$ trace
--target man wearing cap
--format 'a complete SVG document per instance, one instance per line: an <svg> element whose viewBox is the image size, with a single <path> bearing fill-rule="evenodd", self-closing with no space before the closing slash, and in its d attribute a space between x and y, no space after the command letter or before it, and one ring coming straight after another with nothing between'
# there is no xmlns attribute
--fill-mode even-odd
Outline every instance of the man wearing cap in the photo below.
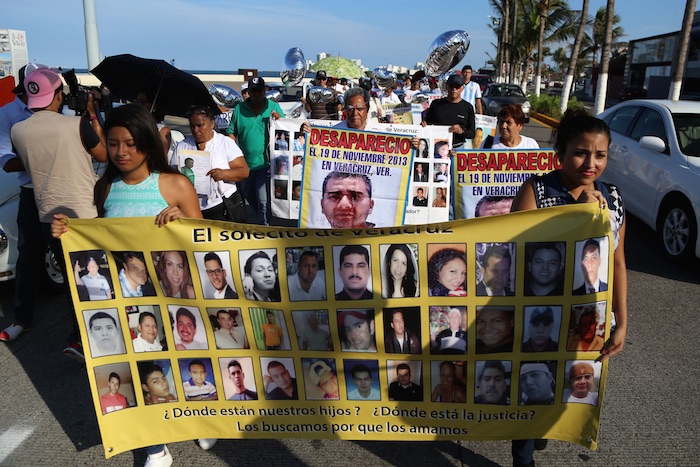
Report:
<svg viewBox="0 0 700 467"><path fill-rule="evenodd" d="M583 403L593 405L597 405L598 399L598 392L593 390L595 385L594 378L594 368L589 362L577 362L572 365L568 373L567 385L563 393L563 402Z"/></svg>
<svg viewBox="0 0 700 467"><path fill-rule="evenodd" d="M529 322L529 339L522 344L522 352L545 352L558 350L558 342L553 340L551 336L553 324L553 311L550 306L536 308L532 313Z"/></svg>
<svg viewBox="0 0 700 467"><path fill-rule="evenodd" d="M423 401L423 391L421 386L412 382L411 377L411 367L406 363L401 363L396 367L397 375L397 381L392 382L389 387L389 400L396 401Z"/></svg>
<svg viewBox="0 0 700 467"><path fill-rule="evenodd" d="M334 89L328 87L328 78L326 72L322 70L318 70L316 75L315 82L315 86L328 89L333 96L332 100L320 102L311 102L306 98L302 97L301 101L304 105L305 110L310 113L310 118L313 119L336 120L341 120L342 116L342 110L338 92Z"/></svg>
<svg viewBox="0 0 700 467"><path fill-rule="evenodd" d="M339 310L338 320L339 330L343 351L358 352L376 352L374 311L371 309L366 310Z"/></svg>
<svg viewBox="0 0 700 467"><path fill-rule="evenodd" d="M28 97L24 88L25 71L37 69L35 64L29 64L20 69L18 75L18 85L12 90L16 96L14 100L0 108L0 167L6 172L17 172L20 192L17 216L18 234L18 255L15 276L14 310L15 316L13 324L0 332L0 340L8 342L13 340L31 327L36 293L35 286L36 282L29 272L38 263L46 248L41 247L45 242L40 226L31 179L13 149L10 132L13 125L30 117L33 113L27 106Z"/></svg>
<svg viewBox="0 0 700 467"><path fill-rule="evenodd" d="M371 273L369 254L368 249L362 245L346 245L340 250L338 273L342 281L343 289L335 295L336 300L366 300L374 298L372 292L368 290L367 285L370 281Z"/></svg>
<svg viewBox="0 0 700 467"><path fill-rule="evenodd" d="M520 372L520 405L548 405L553 403L554 399L554 390L555 380L547 363L543 362L527 362L522 364Z"/></svg>
<svg viewBox="0 0 700 467"><path fill-rule="evenodd" d="M258 224L263 225L269 225L268 211L269 207L268 199L270 176L269 131L270 119L284 118L284 114L278 103L267 99L265 95L266 87L264 79L256 76L251 78L248 82L249 97L233 109L231 121L225 132L237 142L243 153L249 169L249 177L242 182L244 196L257 212Z"/></svg>
<svg viewBox="0 0 700 467"><path fill-rule="evenodd" d="M462 77L464 81L464 88L461 95L462 99L470 103L474 107L476 114L483 114L482 110L481 95L481 88L478 83L471 81L472 71L472 67L469 65L465 65L462 69Z"/></svg>
<svg viewBox="0 0 700 467"><path fill-rule="evenodd" d="M93 195L96 178L92 164L93 160L104 162L108 159L105 138L97 115L92 93L88 93L87 112L83 117L65 116L60 113L63 105L63 85L60 75L47 68L40 68L25 76L24 87L28 96L27 107L35 112L32 116L14 125L11 131L12 142L23 165L29 174L34 188L34 196L44 237L51 248L65 275L67 271L64 262L60 242L52 237L50 225L56 213L79 218L96 218L97 212ZM64 353L80 358L83 350L77 341L77 323L75 323L75 333Z"/></svg>
<svg viewBox="0 0 700 467"><path fill-rule="evenodd" d="M449 127L449 132L453 134L453 148L461 148L466 140L474 138L475 132L475 118L474 109L472 105L462 99L461 95L464 85L464 80L460 75L454 74L447 79L447 96L443 98L434 100L431 104L426 113L425 118L421 123L422 126L431 125L444 125Z"/></svg>
<svg viewBox="0 0 700 467"><path fill-rule="evenodd" d="M339 386L336 374L326 362L322 360L318 360L309 366L308 374L311 382L325 393L322 398L324 400L339 400Z"/></svg>

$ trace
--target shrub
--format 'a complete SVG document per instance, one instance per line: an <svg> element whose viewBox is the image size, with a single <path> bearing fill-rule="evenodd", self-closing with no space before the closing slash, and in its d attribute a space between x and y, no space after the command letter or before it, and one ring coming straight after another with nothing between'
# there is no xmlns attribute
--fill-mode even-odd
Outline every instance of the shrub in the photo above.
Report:
<svg viewBox="0 0 700 467"><path fill-rule="evenodd" d="M531 104L532 111L543 114L555 119L561 119L561 113L559 108L560 104L560 96L546 94L542 94L538 97L532 94L527 97ZM582 108L584 107L583 103L579 102L575 96L568 101L568 108Z"/></svg>

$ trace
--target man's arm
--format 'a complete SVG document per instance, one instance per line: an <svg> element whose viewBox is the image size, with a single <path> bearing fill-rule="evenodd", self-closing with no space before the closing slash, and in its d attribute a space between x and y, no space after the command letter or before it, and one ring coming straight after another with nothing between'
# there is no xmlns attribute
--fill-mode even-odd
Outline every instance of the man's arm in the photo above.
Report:
<svg viewBox="0 0 700 467"><path fill-rule="evenodd" d="M94 101L94 96L89 92L87 105L88 113L86 114L87 120L84 118L81 122L81 129L80 134L83 145L89 154L98 162L106 162L107 158L106 139L97 114L100 110ZM84 125L83 121L88 123Z"/></svg>
<svg viewBox="0 0 700 467"><path fill-rule="evenodd" d="M465 139L473 139L475 135L475 118L474 107L470 103L466 103L468 107L468 115L467 119L466 128L463 126Z"/></svg>

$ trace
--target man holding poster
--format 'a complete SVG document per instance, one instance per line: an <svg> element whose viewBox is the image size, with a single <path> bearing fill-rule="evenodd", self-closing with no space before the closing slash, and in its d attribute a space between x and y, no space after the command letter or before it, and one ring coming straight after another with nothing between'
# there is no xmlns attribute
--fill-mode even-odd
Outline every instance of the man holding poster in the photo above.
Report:
<svg viewBox="0 0 700 467"><path fill-rule="evenodd" d="M464 88L464 79L459 75L454 74L449 77L446 84L448 89L447 97L435 100L431 104L426 113L425 119L421 123L422 126L431 125L448 125L450 133L453 133L453 148L461 148L466 140L474 138L475 134L475 115L473 106L462 99L461 94Z"/></svg>

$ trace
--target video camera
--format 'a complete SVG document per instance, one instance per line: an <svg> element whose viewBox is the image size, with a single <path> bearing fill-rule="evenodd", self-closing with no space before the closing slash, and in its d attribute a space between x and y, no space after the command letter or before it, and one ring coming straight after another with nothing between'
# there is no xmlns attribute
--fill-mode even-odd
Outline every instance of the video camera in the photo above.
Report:
<svg viewBox="0 0 700 467"><path fill-rule="evenodd" d="M93 93L95 100L100 103L100 107L104 110L111 109L112 105L111 99L103 99L101 92L99 87L86 87L79 84L76 76L75 69L70 70L62 73L62 75L69 87L69 94L64 95L64 103L70 109L75 111L77 115L82 115L87 112L88 94L92 91L97 91L97 93Z"/></svg>

